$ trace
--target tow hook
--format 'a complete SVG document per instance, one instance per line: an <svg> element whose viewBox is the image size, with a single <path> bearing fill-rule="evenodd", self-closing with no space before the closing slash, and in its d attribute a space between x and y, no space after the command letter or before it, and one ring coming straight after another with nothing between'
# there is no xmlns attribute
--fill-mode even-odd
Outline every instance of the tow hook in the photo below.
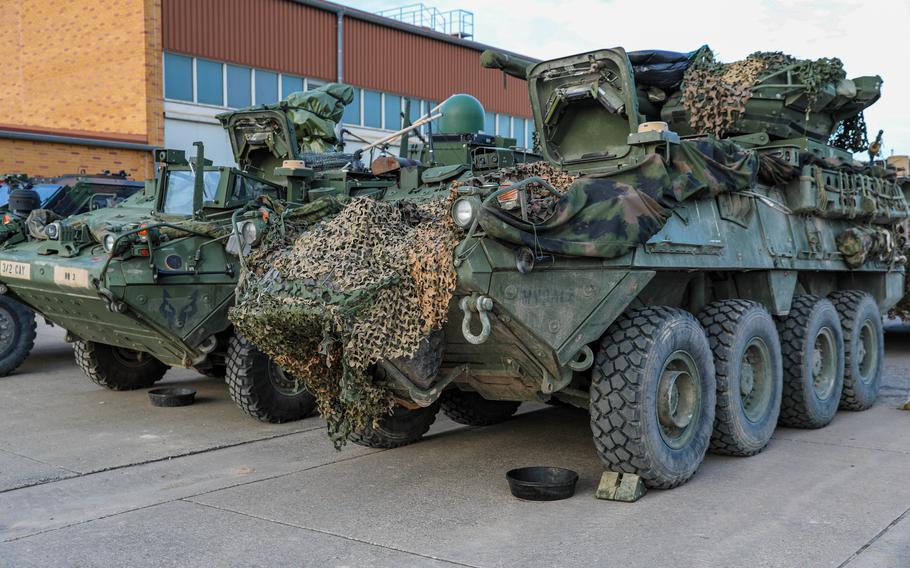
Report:
<svg viewBox="0 0 910 568"><path fill-rule="evenodd" d="M459 306L463 312L464 316L462 324L462 332L465 339L470 343L476 345L484 343L489 337L491 330L491 326L488 314L493 308L493 302L491 298L484 296L480 296L475 299L467 296L460 299ZM481 324L481 332L476 335L471 332L472 312L472 303L479 316Z"/></svg>

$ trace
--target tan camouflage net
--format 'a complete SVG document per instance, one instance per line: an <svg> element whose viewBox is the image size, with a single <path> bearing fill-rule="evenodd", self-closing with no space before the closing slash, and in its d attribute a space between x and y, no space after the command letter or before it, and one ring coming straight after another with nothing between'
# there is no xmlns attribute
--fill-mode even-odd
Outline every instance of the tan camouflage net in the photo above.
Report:
<svg viewBox="0 0 910 568"><path fill-rule="evenodd" d="M811 105L825 85L839 81L846 76L840 59L799 60L780 52L757 52L749 55L746 59L726 64L716 61L712 51L706 48L697 54L695 60L685 73L682 88L682 102L689 115L689 124L695 131L713 134L720 138L731 128L743 112L755 86L763 77L775 72L785 66L794 65L793 72L804 87Z"/></svg>
<svg viewBox="0 0 910 568"><path fill-rule="evenodd" d="M353 199L335 216L312 227L286 226L283 239L279 230L272 230L273 240L250 258L231 317L239 332L305 384L316 399L320 412L327 421L329 436L339 448L350 433L372 424L391 409L395 398L388 386L375 380L370 368L380 360L414 356L421 341L444 323L456 282L452 258L458 229L452 224L445 201L423 204L382 202L370 199Z"/></svg>

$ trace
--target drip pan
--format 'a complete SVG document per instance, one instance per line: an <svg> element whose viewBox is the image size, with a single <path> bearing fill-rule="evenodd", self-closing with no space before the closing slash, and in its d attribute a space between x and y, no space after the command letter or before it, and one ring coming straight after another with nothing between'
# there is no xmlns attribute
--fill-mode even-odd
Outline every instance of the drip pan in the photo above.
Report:
<svg viewBox="0 0 910 568"><path fill-rule="evenodd" d="M574 495L576 484L578 480L578 475L575 471L557 467L534 466L514 469L507 472L506 477L508 481L512 495L521 499L539 501L549 501L569 498Z"/></svg>
<svg viewBox="0 0 910 568"><path fill-rule="evenodd" d="M193 404L195 399L196 390L191 388L158 388L147 391L152 405L160 407L172 407L185 406Z"/></svg>

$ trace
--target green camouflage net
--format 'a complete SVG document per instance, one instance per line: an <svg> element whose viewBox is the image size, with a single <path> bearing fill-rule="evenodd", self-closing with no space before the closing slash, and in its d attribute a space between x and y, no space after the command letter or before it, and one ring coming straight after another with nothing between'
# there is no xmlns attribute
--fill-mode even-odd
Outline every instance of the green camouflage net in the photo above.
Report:
<svg viewBox="0 0 910 568"><path fill-rule="evenodd" d="M843 149L853 152L863 152L869 149L869 145L867 129L864 119L864 114L861 112L856 115L840 122L828 141L828 144Z"/></svg>
<svg viewBox="0 0 910 568"><path fill-rule="evenodd" d="M830 83L837 83L846 77L842 63L838 58L824 58L816 60L799 60L780 52L755 52L745 59L727 64L716 61L714 53L705 46L697 53L691 66L685 72L682 87L682 102L689 115L689 124L693 129L720 137L733 126L743 113L754 88L762 78L789 67L805 90L810 106L814 103L822 89Z"/></svg>
<svg viewBox="0 0 910 568"><path fill-rule="evenodd" d="M444 201L427 204L391 203L367 199L353 199L336 214L332 207L324 210L325 218L315 225L291 219L269 232L267 242L249 259L238 289L238 301L229 314L237 329L276 362L303 382L315 397L321 414L327 421L329 435L336 447L342 446L350 433L374 424L394 406L394 395L388 385L376 380L372 370L377 361L414 356L421 341L444 323L456 281L452 258L457 232Z"/></svg>

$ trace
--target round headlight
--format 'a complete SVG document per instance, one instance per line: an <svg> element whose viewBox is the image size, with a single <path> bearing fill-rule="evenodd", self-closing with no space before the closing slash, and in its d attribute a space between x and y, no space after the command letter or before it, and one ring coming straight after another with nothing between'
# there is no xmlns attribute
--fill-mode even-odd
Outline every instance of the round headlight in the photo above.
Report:
<svg viewBox="0 0 910 568"><path fill-rule="evenodd" d="M475 204L471 199L465 198L460 198L453 203L452 210L452 216L455 223L462 228L469 228L473 221L475 216Z"/></svg>
<svg viewBox="0 0 910 568"><path fill-rule="evenodd" d="M115 235L111 233L107 233L103 238L103 246L105 251L109 253L113 250L114 245L116 241Z"/></svg>
<svg viewBox="0 0 910 568"><path fill-rule="evenodd" d="M259 236L259 229L255 222L251 221L247 221L241 224L240 230L244 244L250 244L252 245L257 243Z"/></svg>
<svg viewBox="0 0 910 568"><path fill-rule="evenodd" d="M48 238L52 240L58 239L60 232L60 223L55 222L45 226L45 233Z"/></svg>

